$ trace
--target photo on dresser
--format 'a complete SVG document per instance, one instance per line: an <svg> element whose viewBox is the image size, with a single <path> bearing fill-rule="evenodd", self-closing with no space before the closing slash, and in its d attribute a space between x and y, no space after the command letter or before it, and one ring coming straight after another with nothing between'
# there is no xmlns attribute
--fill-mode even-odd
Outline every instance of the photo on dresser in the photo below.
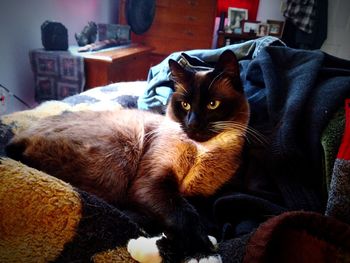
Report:
<svg viewBox="0 0 350 263"><path fill-rule="evenodd" d="M248 18L248 10L246 9L230 7L228 9L228 27L232 30L236 29L237 28L241 28L241 24L243 20L247 20Z"/></svg>
<svg viewBox="0 0 350 263"><path fill-rule="evenodd" d="M278 37L282 37L283 32L284 28L284 21L272 20L267 20L267 24L269 25L269 35Z"/></svg>
<svg viewBox="0 0 350 263"><path fill-rule="evenodd" d="M243 20L242 23L242 28L243 34L256 35L258 32L259 25L261 24L260 21L247 20Z"/></svg>
<svg viewBox="0 0 350 263"><path fill-rule="evenodd" d="M265 23L260 23L258 26L258 30L256 35L260 37L265 36L269 34L269 24Z"/></svg>

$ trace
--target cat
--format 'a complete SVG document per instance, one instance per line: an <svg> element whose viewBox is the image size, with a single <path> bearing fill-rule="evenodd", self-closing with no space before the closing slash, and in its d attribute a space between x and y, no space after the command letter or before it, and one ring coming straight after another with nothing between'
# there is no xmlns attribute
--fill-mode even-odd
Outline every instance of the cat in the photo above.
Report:
<svg viewBox="0 0 350 263"><path fill-rule="evenodd" d="M123 109L116 111L84 111L64 114L45 118L18 134L11 140L6 149L8 156L64 180L81 189L91 193L122 209L129 209L158 222L164 235L150 241L157 248L153 259L147 259L149 254L142 240L134 240L127 246L131 255L142 255L137 260L147 262L179 262L185 258L201 256L209 256L215 253L214 247L194 207L187 201L186 197L201 196L208 197L214 194L233 177L240 165L241 152L244 145L250 111L239 76L239 64L233 52L226 49L220 56L214 68L198 72L185 69L176 61L169 59L169 66L175 90L168 105L165 116L135 109Z"/></svg>

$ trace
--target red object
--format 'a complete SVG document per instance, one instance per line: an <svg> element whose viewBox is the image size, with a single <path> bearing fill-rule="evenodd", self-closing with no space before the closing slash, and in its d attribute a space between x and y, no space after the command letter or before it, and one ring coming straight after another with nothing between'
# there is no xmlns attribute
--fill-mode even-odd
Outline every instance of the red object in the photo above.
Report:
<svg viewBox="0 0 350 263"><path fill-rule="evenodd" d="M345 128L342 140L342 142L339 149L337 157L338 159L349 160L350 160L350 99L346 99L345 102Z"/></svg>
<svg viewBox="0 0 350 263"><path fill-rule="evenodd" d="M248 9L248 19L251 20L256 20L258 8L259 6L259 0L218 0L217 5L217 16L220 16L221 12L225 12L225 13L227 17L227 11L229 7L241 8Z"/></svg>

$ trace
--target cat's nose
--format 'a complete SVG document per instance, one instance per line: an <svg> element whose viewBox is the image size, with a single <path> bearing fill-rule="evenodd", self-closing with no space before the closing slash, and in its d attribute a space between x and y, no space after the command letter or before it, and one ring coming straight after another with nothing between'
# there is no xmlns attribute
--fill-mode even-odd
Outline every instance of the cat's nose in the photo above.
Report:
<svg viewBox="0 0 350 263"><path fill-rule="evenodd" d="M193 112L190 112L188 118L188 125L187 123L188 128L193 129L197 129L199 127L200 123L197 113Z"/></svg>

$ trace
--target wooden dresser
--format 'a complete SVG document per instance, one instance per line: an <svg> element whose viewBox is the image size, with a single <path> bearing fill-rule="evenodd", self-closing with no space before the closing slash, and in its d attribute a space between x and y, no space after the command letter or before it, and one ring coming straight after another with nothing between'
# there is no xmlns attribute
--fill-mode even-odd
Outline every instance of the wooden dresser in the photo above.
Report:
<svg viewBox="0 0 350 263"><path fill-rule="evenodd" d="M186 50L212 48L212 44L216 11L216 0L156 0L156 14L151 28L145 33L141 35L132 34L132 41L146 45L154 48L151 57L153 64L157 64L168 55L176 51L184 51ZM126 24L126 21L124 9L126 0L120 0L119 23Z"/></svg>

